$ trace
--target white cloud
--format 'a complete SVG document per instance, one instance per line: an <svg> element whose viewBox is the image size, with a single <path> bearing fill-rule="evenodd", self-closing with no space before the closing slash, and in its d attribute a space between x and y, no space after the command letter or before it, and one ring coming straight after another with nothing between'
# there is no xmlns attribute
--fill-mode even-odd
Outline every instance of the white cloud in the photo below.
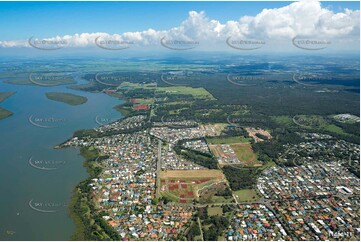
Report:
<svg viewBox="0 0 361 242"><path fill-rule="evenodd" d="M45 39L57 41L63 40L73 47L87 47L94 46L95 39L99 36L108 39L133 42L137 45L142 46L151 46L160 44L160 39L165 36L168 39L181 40L191 40L198 41L203 44L224 43L225 39L230 36L235 36L248 39L277 40L289 40L296 36L318 36L328 38L346 39L358 42L360 30L360 10L354 11L347 9L336 13L331 10L322 7L320 3L316 1L303 1L301 2L294 2L284 7L271 9L265 9L255 16L244 16L237 20L230 20L224 23L217 20L212 20L207 17L205 12L200 12L190 11L187 19L182 22L179 26L166 30L158 30L150 29L139 32L128 32L111 35L106 33L85 33L70 35L52 37ZM13 40L9 41L0 41L0 47L25 47L29 46L28 40Z"/></svg>

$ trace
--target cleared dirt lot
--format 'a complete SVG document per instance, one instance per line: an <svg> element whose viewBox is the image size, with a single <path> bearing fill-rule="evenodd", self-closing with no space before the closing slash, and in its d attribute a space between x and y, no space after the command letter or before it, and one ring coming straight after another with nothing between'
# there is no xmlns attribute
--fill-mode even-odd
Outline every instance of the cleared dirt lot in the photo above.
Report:
<svg viewBox="0 0 361 242"><path fill-rule="evenodd" d="M259 128L255 128L249 127L244 129L248 132L249 136L253 138L256 142L260 142L264 141L264 140L256 136L258 135L255 134L260 134L268 138L269 139L273 138L272 137L271 134L267 131Z"/></svg>
<svg viewBox="0 0 361 242"><path fill-rule="evenodd" d="M160 189L159 191L161 195L170 198L172 201L182 203L191 203L194 199L201 200L213 195L219 190L224 190L225 184L225 177L221 170L176 170L172 171L161 171L160 176Z"/></svg>
<svg viewBox="0 0 361 242"><path fill-rule="evenodd" d="M160 178L163 179L176 178L180 179L191 178L206 178L219 179L223 179L225 178L223 173L219 170L169 170L165 171L161 171L160 174Z"/></svg>

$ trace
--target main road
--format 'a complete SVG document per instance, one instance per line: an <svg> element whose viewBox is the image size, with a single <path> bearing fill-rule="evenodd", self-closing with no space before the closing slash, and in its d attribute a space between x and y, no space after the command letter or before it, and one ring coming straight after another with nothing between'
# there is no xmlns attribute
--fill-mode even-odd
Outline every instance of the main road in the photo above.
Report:
<svg viewBox="0 0 361 242"><path fill-rule="evenodd" d="M158 155L156 171L156 197L159 198L160 188L160 179L161 163L161 149L162 141L160 140L158 140Z"/></svg>

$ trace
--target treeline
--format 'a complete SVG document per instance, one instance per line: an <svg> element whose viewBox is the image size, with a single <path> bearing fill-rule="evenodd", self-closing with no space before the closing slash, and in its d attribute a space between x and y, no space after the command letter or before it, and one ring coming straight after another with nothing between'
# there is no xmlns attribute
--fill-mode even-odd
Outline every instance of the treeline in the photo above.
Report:
<svg viewBox="0 0 361 242"><path fill-rule="evenodd" d="M226 198L227 199L232 197L232 191L227 187L223 190L216 191L218 192L214 195L218 196L222 196Z"/></svg>
<svg viewBox="0 0 361 242"><path fill-rule="evenodd" d="M228 136L239 136L248 137L248 134L246 130L240 127L233 127L229 126L231 127L225 129L225 130L222 132Z"/></svg>
<svg viewBox="0 0 361 242"><path fill-rule="evenodd" d="M308 89L303 88L294 83L279 82L274 84L266 83L261 83L255 86L244 87L235 85L226 81L220 81L216 74L200 82L217 100L223 104L232 104L249 105L253 107L255 112L267 115L284 115L311 114L328 115L338 113L352 113L359 116L359 101L359 94L355 94L343 92L336 92L324 93L321 95L315 95L313 91Z"/></svg>
<svg viewBox="0 0 361 242"><path fill-rule="evenodd" d="M199 227L198 223L195 219L190 227L187 234L186 233L187 241L195 241L196 237L201 235L201 231Z"/></svg>
<svg viewBox="0 0 361 242"><path fill-rule="evenodd" d="M255 168L236 168L232 166L224 166L222 169L224 174L229 182L231 189L235 191L235 190L248 189L254 188L257 182L257 179L260 173L261 173L261 169Z"/></svg>
<svg viewBox="0 0 361 242"><path fill-rule="evenodd" d="M284 151L284 148L281 143L277 142L269 141L270 142L265 141L267 142L258 142L256 143L252 142L252 148L254 152L258 154L258 160L263 161L261 162L272 161L277 162L281 152Z"/></svg>
<svg viewBox="0 0 361 242"><path fill-rule="evenodd" d="M224 216L214 215L216 216L212 216L204 220L204 224L209 225L210 225L210 227L204 231L204 240L207 241L217 241L219 236L223 236L224 231L228 228L229 224L229 220L225 217Z"/></svg>
<svg viewBox="0 0 361 242"><path fill-rule="evenodd" d="M360 167L358 166L354 166L346 165L347 169L352 173L359 178L360 178Z"/></svg>
<svg viewBox="0 0 361 242"><path fill-rule="evenodd" d="M277 128L272 131L273 138L266 140L262 142L258 142L256 143L252 141L252 148L258 155L258 159L264 162L271 161L276 162L280 166L278 158L280 157L280 155L284 150L283 145L290 144L296 144L300 143L305 140L293 132L296 132L285 128Z"/></svg>
<svg viewBox="0 0 361 242"><path fill-rule="evenodd" d="M178 143L174 146L174 150L176 154L187 160L194 162L194 163L210 169L218 169L218 162L217 160L212 154L208 153L204 153L200 151L188 149L188 148L183 147L183 144L188 141L194 140L196 139L192 139L190 140L184 140L178 141Z"/></svg>
<svg viewBox="0 0 361 242"><path fill-rule="evenodd" d="M149 116L150 112L149 110L135 110L134 107L135 104L132 103L128 101L126 102L118 105L113 108L120 112L126 117L129 117L139 115L144 115Z"/></svg>
<svg viewBox="0 0 361 242"><path fill-rule="evenodd" d="M342 128L344 132L358 136L360 135L360 128L359 123L350 124L346 123L336 122L335 120L334 124Z"/></svg>

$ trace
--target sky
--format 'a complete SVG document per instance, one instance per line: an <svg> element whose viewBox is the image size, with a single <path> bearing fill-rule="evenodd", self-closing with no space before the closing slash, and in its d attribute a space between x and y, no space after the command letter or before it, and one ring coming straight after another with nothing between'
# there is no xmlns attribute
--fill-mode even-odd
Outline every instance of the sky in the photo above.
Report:
<svg viewBox="0 0 361 242"><path fill-rule="evenodd" d="M232 36L232 40L261 40L268 43L275 42L278 48L282 48L284 40L290 42L294 37L301 36L313 37L318 40L329 40L339 49L358 49L359 37L359 2L271 2L265 2L0 2L0 48L29 47L29 38L65 41L67 47L74 47L78 48L93 47L95 39L100 36L100 40L118 40L134 47L153 46L157 45L164 36L164 42L170 43L174 40L194 41L199 49L213 49L223 43L228 37ZM223 45L220 49L228 47Z"/></svg>

